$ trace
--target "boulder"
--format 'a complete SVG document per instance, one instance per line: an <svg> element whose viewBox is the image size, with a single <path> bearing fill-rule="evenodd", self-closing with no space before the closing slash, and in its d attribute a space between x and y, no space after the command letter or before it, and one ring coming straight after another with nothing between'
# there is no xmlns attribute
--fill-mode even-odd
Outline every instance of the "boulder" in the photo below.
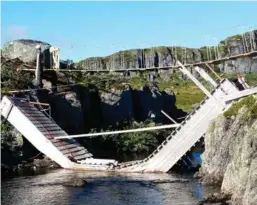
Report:
<svg viewBox="0 0 257 205"><path fill-rule="evenodd" d="M221 193L216 193L212 194L206 197L199 202L198 205L206 205L210 204L215 205L228 205L230 204L230 200L231 196L227 194Z"/></svg>
<svg viewBox="0 0 257 205"><path fill-rule="evenodd" d="M63 184L64 186L71 187L83 187L87 185L88 183L87 181L79 178L75 178L73 179L72 179L69 181Z"/></svg>
<svg viewBox="0 0 257 205"><path fill-rule="evenodd" d="M40 168L56 168L61 167L49 158L47 157L42 158L44 159L34 159L33 164L32 162L32 166L34 166Z"/></svg>
<svg viewBox="0 0 257 205"><path fill-rule="evenodd" d="M49 53L49 47L50 49L51 45L45 42L27 39L19 39L21 40L16 40L9 42L5 44L2 50L2 54L4 58L8 60L17 58L24 62L25 63L32 63L36 62L36 46L39 45L40 45L42 54L47 54L48 51Z"/></svg>

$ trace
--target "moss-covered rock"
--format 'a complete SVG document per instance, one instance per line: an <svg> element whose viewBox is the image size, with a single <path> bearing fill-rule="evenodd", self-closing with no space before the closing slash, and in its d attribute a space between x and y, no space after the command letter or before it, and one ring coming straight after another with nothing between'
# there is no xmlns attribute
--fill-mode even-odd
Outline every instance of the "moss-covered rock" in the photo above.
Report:
<svg viewBox="0 0 257 205"><path fill-rule="evenodd" d="M253 95L246 97L242 99L237 102L233 103L231 107L225 112L224 111L224 116L226 117L230 117L234 116L235 117L238 113L238 112L241 108L246 107L247 109L247 110L244 114L244 116L245 120L254 119L256 119L257 117L257 98Z"/></svg>
<svg viewBox="0 0 257 205"><path fill-rule="evenodd" d="M257 177L256 173L257 161L257 120L256 113L257 105L255 96L249 96L233 104L231 108L222 115L221 115L213 122L205 136L205 150L202 156L203 163L200 172L200 176L202 176L202 182L211 184L216 183L221 187L221 191L232 196L231 204L236 205L251 205L257 203L257 192L256 187Z"/></svg>

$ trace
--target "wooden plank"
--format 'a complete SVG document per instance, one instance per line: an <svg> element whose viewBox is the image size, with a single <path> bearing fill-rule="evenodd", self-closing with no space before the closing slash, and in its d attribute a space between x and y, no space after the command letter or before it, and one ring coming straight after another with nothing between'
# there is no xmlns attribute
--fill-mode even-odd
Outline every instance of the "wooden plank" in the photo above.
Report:
<svg viewBox="0 0 257 205"><path fill-rule="evenodd" d="M249 95L256 94L257 92L257 87L255 87L253 88L244 90L237 93L231 94L224 97L223 100L226 102L228 102L232 100L236 100L240 98L245 97Z"/></svg>
<svg viewBox="0 0 257 205"><path fill-rule="evenodd" d="M211 66L206 63L205 64L217 78L220 80L222 79L212 68Z"/></svg>
<svg viewBox="0 0 257 205"><path fill-rule="evenodd" d="M47 103L35 102L30 101L27 103L32 104L40 105L47 106L51 106Z"/></svg>
<svg viewBox="0 0 257 205"><path fill-rule="evenodd" d="M218 84L206 73L203 69L197 66L195 68L198 73L208 82L215 88L216 88Z"/></svg>

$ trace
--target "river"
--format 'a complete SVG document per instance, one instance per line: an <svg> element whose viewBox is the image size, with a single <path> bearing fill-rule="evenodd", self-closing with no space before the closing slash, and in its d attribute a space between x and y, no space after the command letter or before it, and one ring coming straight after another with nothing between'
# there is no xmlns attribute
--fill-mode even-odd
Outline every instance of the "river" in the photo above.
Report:
<svg viewBox="0 0 257 205"><path fill-rule="evenodd" d="M6 179L2 181L1 193L2 203L4 205L91 205L124 205L129 204L174 205L181 205L185 204L192 205L197 204L197 202L209 193L216 191L216 189L212 187L204 187L190 176L179 175L174 173L170 174L147 174L129 173L97 172L93 172L73 171L60 169L47 172L48 173L31 176L22 176L10 179ZM73 179L76 178L83 178L89 182L84 188L67 187L63 186L62 183ZM165 183L159 184L150 182L157 179L174 181L171 183Z"/></svg>

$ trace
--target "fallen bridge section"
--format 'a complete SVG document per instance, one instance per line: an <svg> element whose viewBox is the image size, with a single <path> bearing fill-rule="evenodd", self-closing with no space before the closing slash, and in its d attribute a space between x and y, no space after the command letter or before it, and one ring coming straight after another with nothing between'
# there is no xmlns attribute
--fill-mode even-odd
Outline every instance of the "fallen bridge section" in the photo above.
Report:
<svg viewBox="0 0 257 205"><path fill-rule="evenodd" d="M172 134L168 136L164 142L149 156L143 160L124 164L120 164L120 171L129 172L166 172L170 170L200 139L206 132L211 121L215 119L218 115L222 113L231 106L233 100L255 93L257 93L257 88L246 90L240 92L236 86L227 79L223 79L217 86L210 94L199 81L191 75L181 63L178 63L181 71L194 81L198 86L206 95L206 97L200 104L181 124ZM209 76L206 76L206 73L200 72L206 80L209 80ZM213 83L214 87L216 85Z"/></svg>
<svg viewBox="0 0 257 205"><path fill-rule="evenodd" d="M68 136L68 134L63 130L48 116L43 112L42 112L33 105L33 103L29 103L26 99L16 98L12 98L4 96L1 102L1 112L2 116L6 118L21 134L41 152L50 158L62 167L68 169L72 169L76 168L80 164L84 164L87 169L93 169L101 167L101 169L108 169L110 164L117 164L116 160L107 160L95 159L91 153L89 153L87 149L82 146L75 140L70 138L68 139L55 139L56 137L61 136Z"/></svg>

